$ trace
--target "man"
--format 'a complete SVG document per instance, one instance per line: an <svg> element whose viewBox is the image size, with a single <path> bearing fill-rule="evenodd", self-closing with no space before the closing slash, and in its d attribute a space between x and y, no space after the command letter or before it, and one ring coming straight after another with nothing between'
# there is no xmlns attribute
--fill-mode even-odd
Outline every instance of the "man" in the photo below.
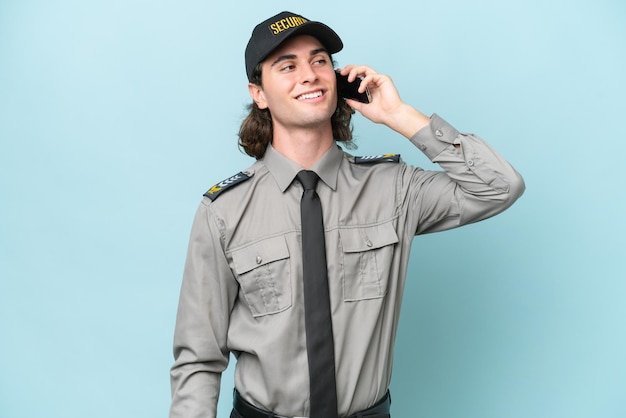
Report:
<svg viewBox="0 0 626 418"><path fill-rule="evenodd" d="M240 130L240 146L258 160L248 169L210 188L200 205L193 224L181 292L175 334L171 418L215 417L221 376L232 352L236 356L234 418L389 416L389 393L393 348L412 239L415 235L449 229L493 216L510 206L523 192L525 184L517 172L479 137L460 133L436 114L429 118L402 101L390 78L366 66L350 65L339 71L351 81L361 78L359 91L370 90L371 103L340 99L331 55L344 47L339 37L330 27L285 11L257 25L246 48L246 68L253 105ZM351 108L403 135L445 171L426 171L404 164L397 155L354 157L341 150L335 142L351 143L350 122ZM318 213L321 202L320 240L313 244L309 212ZM312 312L323 311L326 319L313 326ZM330 339L330 357L318 358ZM314 270L323 282L309 282ZM319 182L307 186L309 176Z"/></svg>

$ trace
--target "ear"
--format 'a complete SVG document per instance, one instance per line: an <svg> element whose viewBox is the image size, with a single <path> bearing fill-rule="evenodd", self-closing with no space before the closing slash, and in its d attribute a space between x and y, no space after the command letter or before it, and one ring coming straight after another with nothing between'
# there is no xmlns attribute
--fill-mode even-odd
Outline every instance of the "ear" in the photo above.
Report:
<svg viewBox="0 0 626 418"><path fill-rule="evenodd" d="M262 87L259 86L253 83L248 84L249 93L252 99L257 105L260 109L264 109L268 108L266 99Z"/></svg>

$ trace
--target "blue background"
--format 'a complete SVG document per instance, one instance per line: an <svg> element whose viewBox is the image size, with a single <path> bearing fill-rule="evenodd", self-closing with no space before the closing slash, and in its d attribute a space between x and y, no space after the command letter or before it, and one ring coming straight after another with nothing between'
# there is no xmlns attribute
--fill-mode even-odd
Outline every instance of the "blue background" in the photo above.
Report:
<svg viewBox="0 0 626 418"><path fill-rule="evenodd" d="M437 112L461 130L481 134L524 174L528 189L520 201L504 214L476 225L416 239L398 337L392 386L394 416L435 418L626 417L626 323L624 159L624 118L626 86L626 3L617 0L409 1L226 2L155 0L1 0L0 9L0 416L4 418L40 417L79 418L164 417L168 411L172 337L181 275L192 217L205 189L253 163L236 146L238 127L249 101L242 54L253 25L285 8L331 25L342 37L346 48L334 57L340 66L361 62L392 76L403 98L427 114ZM357 115L354 123L360 154L399 152L411 163L428 168L432 165L400 136ZM224 375L220 412L223 418L230 410L231 369Z"/></svg>

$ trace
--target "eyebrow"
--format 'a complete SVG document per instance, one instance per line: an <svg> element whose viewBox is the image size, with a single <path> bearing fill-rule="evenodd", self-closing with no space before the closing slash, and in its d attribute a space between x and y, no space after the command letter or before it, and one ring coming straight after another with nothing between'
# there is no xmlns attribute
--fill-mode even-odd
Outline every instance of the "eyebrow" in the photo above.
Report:
<svg viewBox="0 0 626 418"><path fill-rule="evenodd" d="M298 58L297 57L297 55L293 54L286 54L278 57L271 65L272 67L282 61L294 59ZM325 52L330 58L330 54L328 52L326 48L318 48L310 51L310 56L314 56L316 55Z"/></svg>

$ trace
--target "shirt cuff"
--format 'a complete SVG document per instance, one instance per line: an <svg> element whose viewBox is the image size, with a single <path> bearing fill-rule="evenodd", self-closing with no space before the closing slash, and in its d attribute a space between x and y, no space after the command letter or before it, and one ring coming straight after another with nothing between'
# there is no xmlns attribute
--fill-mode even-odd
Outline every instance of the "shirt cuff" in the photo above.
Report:
<svg viewBox="0 0 626 418"><path fill-rule="evenodd" d="M459 143L459 132L444 120L436 114L433 114L429 124L420 130L410 138L410 141L424 153L431 161L444 150L450 146Z"/></svg>

